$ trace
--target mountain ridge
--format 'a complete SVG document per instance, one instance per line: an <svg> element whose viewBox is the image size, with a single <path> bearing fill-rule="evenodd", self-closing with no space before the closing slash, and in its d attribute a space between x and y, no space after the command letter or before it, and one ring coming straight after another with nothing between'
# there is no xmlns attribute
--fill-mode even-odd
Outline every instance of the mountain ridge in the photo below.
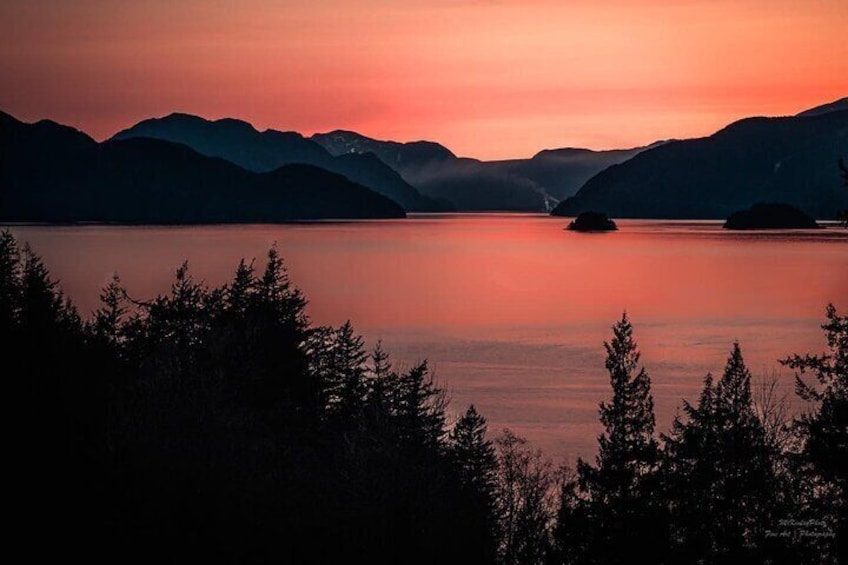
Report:
<svg viewBox="0 0 848 565"><path fill-rule="evenodd" d="M323 147L298 133L267 129L261 132L248 122L234 118L211 120L185 113L172 113L162 117L143 120L115 134L111 139L118 140L140 137L149 137L187 145L203 155L223 158L246 169L259 173L267 172L288 164L302 163L319 167L344 176L352 181L365 186L401 204L405 209L413 211L442 211L448 206L423 196L392 169L381 162L367 157L356 156L340 159L330 154Z"/></svg>
<svg viewBox="0 0 848 565"><path fill-rule="evenodd" d="M646 148L642 147L604 151L579 148L542 149L529 159L513 159L490 161L458 156L445 146L433 141L401 142L375 139L350 130L334 130L310 136L332 154L337 155L360 151L372 152L422 193L454 202L460 210L476 211L491 210L548 211L560 200L575 193L586 180L608 166L625 160Z"/></svg>
<svg viewBox="0 0 848 565"><path fill-rule="evenodd" d="M844 125L824 127L843 118L848 98L843 98L802 111L795 116L742 118L706 137L680 140L662 140L643 147L603 150L574 147L542 149L530 158L487 161L459 156L438 142L423 140L404 142L378 140L353 131L339 129L306 137L297 132L268 129L260 131L247 121L230 117L212 120L180 111L141 121L104 142L149 138L189 147L208 158L219 158L260 175L289 164L302 163L330 171L366 188L381 187L380 192L412 211L445 211L454 203L459 211L544 211L572 215L588 207L623 217L726 217L726 213L757 203L752 199L786 201L820 217L833 205L841 206L844 194L828 187L832 181L826 161L846 154ZM62 138L62 152L81 151L95 141L82 131L46 119L28 125L34 132L51 130L57 139ZM0 111L0 126L9 127L17 119ZM805 120L814 120L815 127L800 127ZM702 180L707 178L714 186L706 186Z"/></svg>
<svg viewBox="0 0 848 565"><path fill-rule="evenodd" d="M796 114L796 117L806 117L819 115L836 111L840 111L848 109L848 97L844 97L834 101L817 106L803 111Z"/></svg>
<svg viewBox="0 0 848 565"><path fill-rule="evenodd" d="M4 113L0 122L0 202L0 221L145 223L156 224L283 222L301 220L363 218L397 218L406 216L403 209L393 201L339 175L308 165L288 165L267 173L250 172L224 159L205 156L184 145L161 140L143 138L97 142L85 134L67 126L47 121L28 124Z"/></svg>
<svg viewBox="0 0 848 565"><path fill-rule="evenodd" d="M839 209L848 206L848 195L839 185L836 164L840 155L848 154L848 111L834 111L811 116L769 117L746 118L729 124L710 136L672 142L642 152L625 162L608 168L593 177L572 197L560 203L553 211L554 215L572 216L588 210L602 210L616 217L694 218L725 218L731 213L763 201L785 202L819 218L829 218Z"/></svg>

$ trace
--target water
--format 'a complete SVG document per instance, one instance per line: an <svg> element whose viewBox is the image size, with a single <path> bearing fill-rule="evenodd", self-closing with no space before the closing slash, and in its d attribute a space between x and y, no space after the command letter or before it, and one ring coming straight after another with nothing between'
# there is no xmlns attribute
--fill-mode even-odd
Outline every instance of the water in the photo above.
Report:
<svg viewBox="0 0 848 565"><path fill-rule="evenodd" d="M240 257L260 259L276 241L293 279L309 298L308 314L315 323L338 325L349 318L372 345L379 338L397 362L408 364L426 357L450 393L454 412L472 402L488 417L492 433L507 426L526 436L556 459L592 456L598 431L597 404L609 394L602 343L611 336L610 326L627 310L653 384L659 430L666 430L683 398L695 400L706 372L720 373L734 340L739 340L755 378L776 372L790 391L792 375L776 361L792 352L823 351L825 344L820 327L828 301L848 310L848 231L837 228L797 232L730 233L721 229L719 222L619 221L619 233L587 234L565 232L565 219L513 214L509 215L418 215L406 220L280 225L173 227L62 227L16 226L11 229L18 239L30 243L84 314L96 307L99 289L118 271L134 298L149 298L167 289L176 268L186 258L195 276L215 285L229 280Z"/></svg>

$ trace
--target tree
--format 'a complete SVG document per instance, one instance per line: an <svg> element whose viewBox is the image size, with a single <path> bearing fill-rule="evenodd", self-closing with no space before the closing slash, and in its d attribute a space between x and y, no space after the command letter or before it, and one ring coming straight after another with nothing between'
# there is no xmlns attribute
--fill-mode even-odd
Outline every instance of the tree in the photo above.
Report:
<svg viewBox="0 0 848 565"><path fill-rule="evenodd" d="M305 314L306 301L300 290L292 285L282 259L275 245L269 249L267 256L267 264L262 276L257 283L258 292L261 298L261 302L270 308L277 314L281 321L302 329L308 325L308 319Z"/></svg>
<svg viewBox="0 0 848 565"><path fill-rule="evenodd" d="M836 528L836 536L842 545L839 549L841 558L845 559L846 552L845 543L848 538L848 447L848 316L840 316L833 304L827 306L825 325L821 326L825 333L828 351L819 355L794 355L781 362L796 371L796 394L811 405L812 409L800 417L797 422L801 438L803 459L809 467L811 478L816 479L819 487L814 494L819 498L812 502L824 511ZM813 375L814 383L804 379L808 375Z"/></svg>
<svg viewBox="0 0 848 565"><path fill-rule="evenodd" d="M413 366L393 379L387 391L395 425L402 441L407 446L415 450L438 451L445 435L445 411L447 400L444 391L435 384L427 362L423 361Z"/></svg>
<svg viewBox="0 0 848 565"><path fill-rule="evenodd" d="M495 492L499 536L498 561L501 565L535 565L545 563L551 548L551 535L556 509L558 480L551 462L543 458L540 451L534 451L528 447L527 441L506 429L496 441L499 472Z"/></svg>
<svg viewBox="0 0 848 565"><path fill-rule="evenodd" d="M21 296L21 258L15 239L9 230L3 230L0 234L0 338L6 344L13 327L17 322L19 313Z"/></svg>
<svg viewBox="0 0 848 565"><path fill-rule="evenodd" d="M243 315L247 313L250 306L251 299L257 292L257 282L255 274L254 262L247 263L243 258L238 265L232 282L224 288L224 293L228 309L231 313Z"/></svg>
<svg viewBox="0 0 848 565"><path fill-rule="evenodd" d="M696 406L684 401L684 419L675 418L670 436L666 437L665 475L667 480L667 493L671 506L673 560L684 563L723 563L735 559L761 561L775 558L782 551L766 540L766 529L775 528L779 518L777 484L765 431L754 407L751 390L751 376L744 362L739 345L735 343L721 379L716 383L711 375L705 376L703 388Z"/></svg>
<svg viewBox="0 0 848 565"><path fill-rule="evenodd" d="M24 248L21 258L22 263L21 272L21 306L19 314L21 326L35 338L37 332L55 329L80 329L81 322L75 309L58 287L56 281L51 280L49 274L40 257L34 253L27 243Z"/></svg>
<svg viewBox="0 0 848 565"><path fill-rule="evenodd" d="M449 436L452 453L458 467L461 480L465 485L482 496L490 498L493 492L497 469L497 461L494 447L491 441L486 438L487 428L486 419L475 408L473 403L457 422Z"/></svg>
<svg viewBox="0 0 848 565"><path fill-rule="evenodd" d="M475 539L466 541L467 546L476 548L478 554L472 558L478 562L493 562L497 554L497 514L495 506L495 495L497 486L498 470L497 456L493 443L486 437L487 431L486 419L471 405L456 423L449 435L450 454L458 473L458 477L462 487L457 499L457 507L463 511L463 519L468 535Z"/></svg>
<svg viewBox="0 0 848 565"><path fill-rule="evenodd" d="M93 357L83 325L75 308L64 296L38 255L27 244L21 250L10 232L0 234L0 334L5 354L4 374L7 378L8 421L16 424L15 433L9 435L7 474L16 491L10 512L14 513L23 537L18 540L35 547L46 534L70 552L92 544L102 525L106 443L105 422L105 376L99 359ZM25 503L17 507L15 499Z"/></svg>
<svg viewBox="0 0 848 565"><path fill-rule="evenodd" d="M331 328L317 328L311 332L307 346L310 362L310 373L320 384L323 407L329 416L339 416L346 420L357 417L359 411L363 408L367 390L366 376L367 370L366 364L367 356L362 338L354 333L352 324L348 321L337 329Z"/></svg>
<svg viewBox="0 0 848 565"><path fill-rule="evenodd" d="M596 563L601 556L596 556L592 554L593 545L588 538L593 529L591 522L592 516L589 501L584 498L580 488L580 483L577 474L567 467L562 467L560 471L559 500L555 525L552 534L552 545L549 563L554 563L560 565L578 565L584 563Z"/></svg>
<svg viewBox="0 0 848 565"><path fill-rule="evenodd" d="M102 306L96 311L90 328L93 334L113 345L117 344L121 338L121 333L124 319L128 311L126 304L126 293L117 274L115 274L109 284L101 291L100 298Z"/></svg>
<svg viewBox="0 0 848 565"><path fill-rule="evenodd" d="M581 520L588 524L586 547L589 558L608 563L626 562L637 557L650 562L661 560L663 521L655 494L657 477L658 447L654 434L655 421L650 379L643 367L637 371L640 356L629 320L625 314L613 328L614 336L611 342L604 344L607 352L606 366L612 389L612 401L600 403L599 412L604 431L598 438L599 449L594 466L579 459L577 465Z"/></svg>
<svg viewBox="0 0 848 565"><path fill-rule="evenodd" d="M305 300L290 282L276 250L271 249L267 266L257 274L252 262L241 261L230 284L212 289L194 279L186 264L178 269L169 292L146 302L130 299L117 277L101 292L102 306L84 325L32 250L20 250L9 232L0 234L0 308L13 420L22 424L10 443L12 481L27 499L24 507L11 509L24 529L56 540L62 549L100 546L103 535L121 545L117 556L131 550L141 560L166 551L175 559L244 562L288 561L335 562L357 554L369 562L435 562L447 547L465 563L493 563L497 553L494 501L497 463L483 417L473 408L446 434L444 395L425 362L396 371L379 345L369 364L361 340L349 323L339 328L311 328L304 312Z"/></svg>
<svg viewBox="0 0 848 565"><path fill-rule="evenodd" d="M779 375L774 371L770 376L760 378L753 385L753 404L756 415L763 429L766 444L777 458L782 458L783 454L790 449L793 438L791 426L791 407L787 393L781 391Z"/></svg>
<svg viewBox="0 0 848 565"><path fill-rule="evenodd" d="M614 479L611 484L614 488L602 493L613 500L625 498L634 492L640 478L648 474L656 463L657 443L653 436L655 424L650 379L643 367L635 374L640 357L636 344L632 336L632 326L625 313L620 322L613 327L614 335L613 341L604 344L607 353L606 368L609 373L613 396L611 403L600 403L600 419L606 430L599 438L599 454L597 460L597 471Z"/></svg>
<svg viewBox="0 0 848 565"><path fill-rule="evenodd" d="M811 461L828 481L832 481L844 488L848 479L848 406L848 317L838 315L834 306L830 304L827 308L827 321L822 327L826 334L829 351L821 355L792 356L783 361L785 365L796 370L796 394L802 399L815 405L816 410L801 417L800 422L806 440L805 449ZM803 378L806 373L812 373L818 384L810 384Z"/></svg>
<svg viewBox="0 0 848 565"><path fill-rule="evenodd" d="M309 334L309 321L305 313L306 301L300 290L291 283L285 265L274 245L267 252L267 263L260 277L255 277L253 264L240 263L233 282L227 290L229 309L237 314L235 324L231 329L244 352L244 359L250 363L251 371L242 374L246 381L243 385L253 402L284 417L296 416L317 410L320 403L320 383L309 375L307 354L305 348ZM240 308L245 308L243 315L238 313Z"/></svg>

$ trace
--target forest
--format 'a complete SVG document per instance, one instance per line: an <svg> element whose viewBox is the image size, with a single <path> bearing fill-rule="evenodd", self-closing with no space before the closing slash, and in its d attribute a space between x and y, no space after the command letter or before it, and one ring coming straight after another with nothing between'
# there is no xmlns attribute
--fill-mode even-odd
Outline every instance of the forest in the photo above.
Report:
<svg viewBox="0 0 848 565"><path fill-rule="evenodd" d="M823 353L789 355L780 362L795 374L795 393L805 409L796 414L776 386L754 387L739 344L731 344L723 372L705 376L699 398L683 400L681 414L656 428L649 372L641 364L632 322L623 314L605 345L609 395L598 407L601 427L595 459L557 464L514 432L489 430L485 417L470 405L455 418L426 361L407 366L395 363L379 344L370 351L349 322L339 327L315 326L305 314L306 299L288 276L281 254L272 246L263 262L241 261L227 284L212 288L194 279L187 263L177 270L169 292L147 301L129 296L117 275L102 291L100 309L84 320L33 250L5 230L0 236L0 339L4 345L6 394L12 457L7 459L14 537L32 560L75 557L123 562L306 563L486 563L506 565L654 563L659 564L787 563L834 564L845 562L848 536L848 318L827 305L822 327L828 348Z"/></svg>

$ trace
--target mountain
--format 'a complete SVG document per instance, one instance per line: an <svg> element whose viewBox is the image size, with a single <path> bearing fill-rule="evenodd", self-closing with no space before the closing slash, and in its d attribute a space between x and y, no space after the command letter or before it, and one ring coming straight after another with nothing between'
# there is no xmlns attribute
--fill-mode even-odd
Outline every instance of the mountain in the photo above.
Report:
<svg viewBox="0 0 848 565"><path fill-rule="evenodd" d="M543 150L530 159L487 162L485 166L532 181L550 195L558 200L562 200L576 193L582 185L594 175L612 165L621 163L647 149L667 143L667 141L658 141L648 146L625 149L604 150L598 151L580 148L567 148Z"/></svg>
<svg viewBox="0 0 848 565"><path fill-rule="evenodd" d="M450 200L461 210L471 211L486 210L547 211L561 199L573 195L583 183L596 173L611 165L624 161L646 148L608 151L593 151L586 149L565 149L542 151L531 159L488 161L458 157L447 148L437 143L425 141L405 143L372 139L355 132L337 130L327 133L314 135L310 138L320 144L333 155L372 153L398 172L408 182L426 195Z"/></svg>
<svg viewBox="0 0 848 565"><path fill-rule="evenodd" d="M797 116L802 117L807 117L820 115L832 112L848 110L848 97L845 97L838 100L812 108L799 113Z"/></svg>
<svg viewBox="0 0 848 565"><path fill-rule="evenodd" d="M311 139L322 146L333 155L372 153L379 157L383 162L396 170L401 170L409 168L419 168L435 162L454 160L458 157L445 147L437 143L428 141L419 141L402 143L391 141L383 141L370 138L355 132L342 130L336 130L328 133L312 135Z"/></svg>
<svg viewBox="0 0 848 565"><path fill-rule="evenodd" d="M205 156L184 145L153 139L116 140L99 143L75 129L48 121L28 125L0 111L0 217L0 221L65 222L91 221L133 223L281 222L295 220L335 218L396 218L405 216L403 209L393 201L339 175L308 165L288 165L266 173L253 173L224 160Z"/></svg>
<svg viewBox="0 0 848 565"><path fill-rule="evenodd" d="M839 210L848 207L848 192L840 184L837 165L840 155L848 155L848 111L835 111L809 116L774 118L750 118L733 123L710 137L672 142L642 152L622 164L612 166L590 179L575 196L564 201L553 211L553 215L572 216L588 210L603 211L614 217L667 218L725 218L731 213L760 202L781 202L792 205L817 218L831 218Z"/></svg>
<svg viewBox="0 0 848 565"><path fill-rule="evenodd" d="M469 158L455 158L444 161L433 161L416 168L405 168L400 171L404 178L423 193L436 198L446 199L454 203L458 210L471 211L522 211L531 212L548 210L557 201L532 180L503 169L498 165Z"/></svg>
<svg viewBox="0 0 848 565"><path fill-rule="evenodd" d="M365 186L401 204L405 209L413 211L436 211L445 209L447 205L423 196L390 167L372 155L358 154L335 157L320 145L295 132L283 132L274 130L258 131L249 123L234 119L224 119L212 121L193 115L175 113L165 117L145 120L115 135L112 140L123 140L135 138L149 138L184 144L204 155L221 158L254 172L268 172L290 164L309 164L344 176L352 181Z"/></svg>
<svg viewBox="0 0 848 565"><path fill-rule="evenodd" d="M434 198L448 200L460 211L508 210L525 211L538 211L546 209L546 196L533 181L494 169L487 168L484 163L475 159L460 158L444 146L434 142L420 141L404 143L373 139L351 131L338 130L327 133L314 135L310 138L320 144L333 155L341 156L366 152L373 153L384 163L394 169L408 182L424 194Z"/></svg>

